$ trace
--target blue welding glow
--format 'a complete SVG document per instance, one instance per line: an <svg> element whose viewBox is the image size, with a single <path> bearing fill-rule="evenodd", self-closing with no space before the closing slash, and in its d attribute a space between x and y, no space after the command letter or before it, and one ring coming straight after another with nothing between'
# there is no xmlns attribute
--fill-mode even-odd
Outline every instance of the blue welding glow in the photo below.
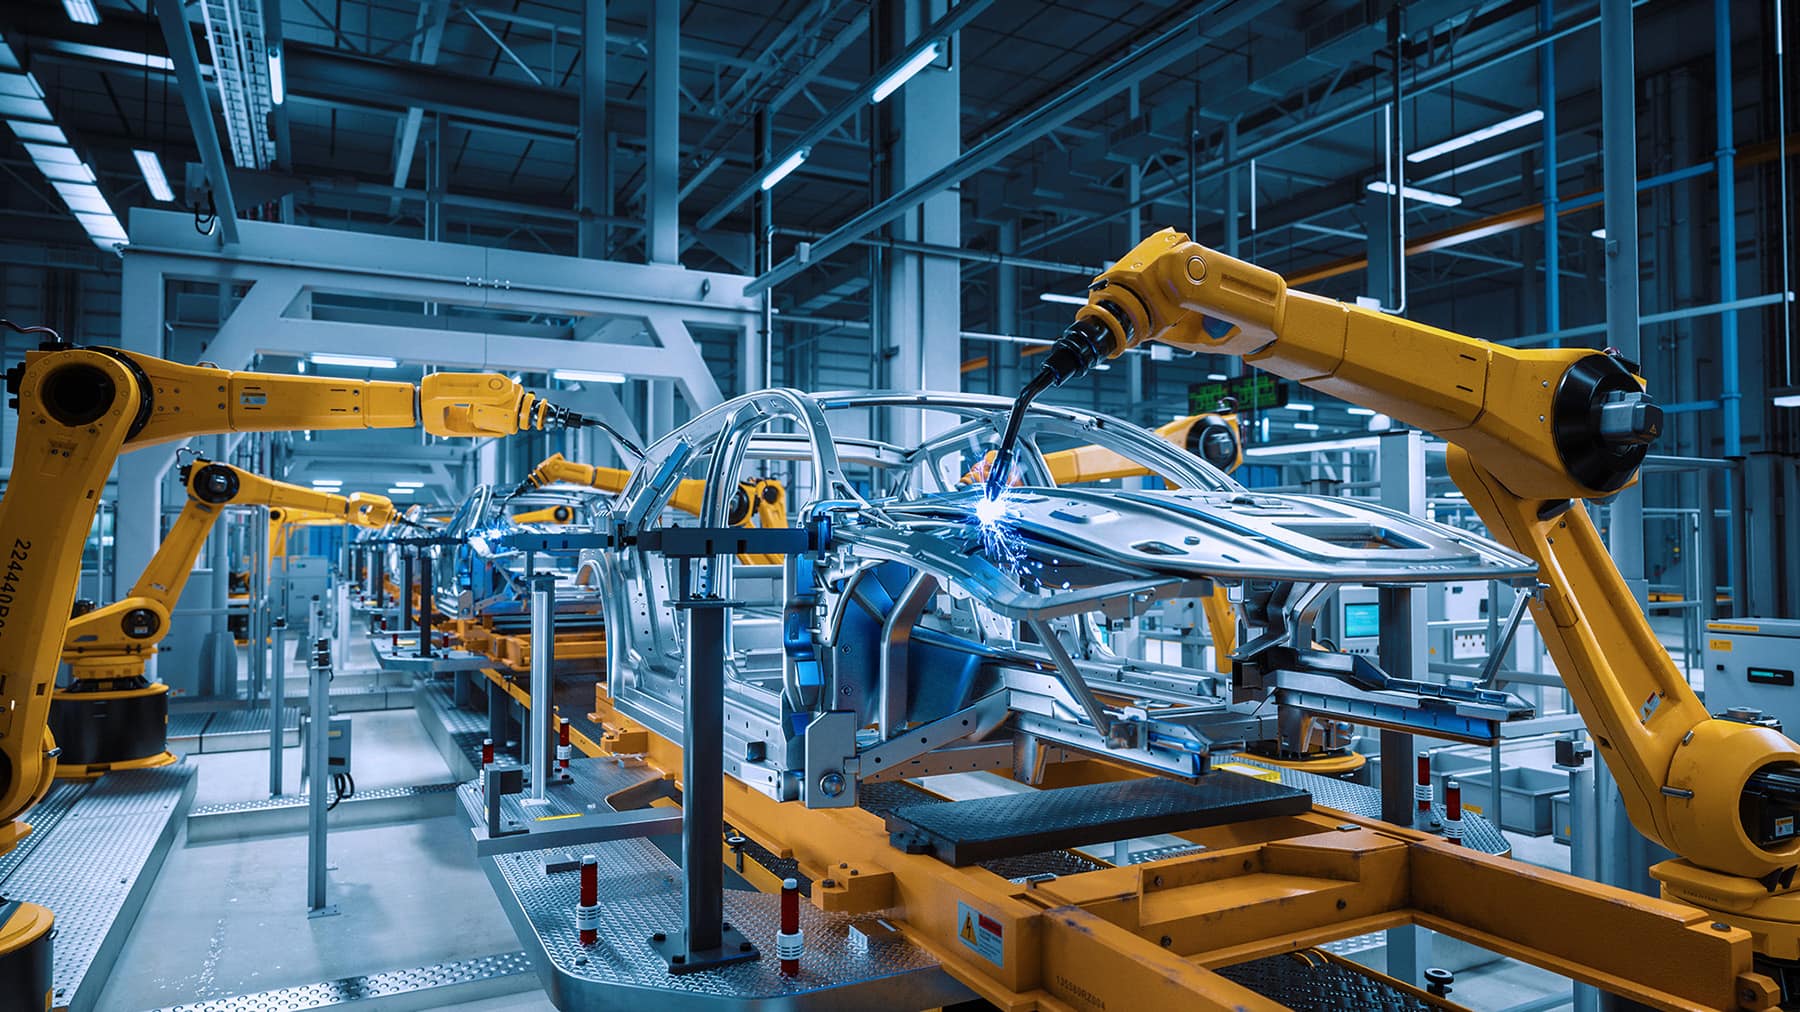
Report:
<svg viewBox="0 0 1800 1012"><path fill-rule="evenodd" d="M974 508L983 553L992 564L1011 572L1023 585L1036 579L1031 573L1042 568L1041 564L1032 560L1025 540L1018 531L1014 523L1017 513L1009 492L1003 492L999 497L990 498L983 493L976 498Z"/></svg>

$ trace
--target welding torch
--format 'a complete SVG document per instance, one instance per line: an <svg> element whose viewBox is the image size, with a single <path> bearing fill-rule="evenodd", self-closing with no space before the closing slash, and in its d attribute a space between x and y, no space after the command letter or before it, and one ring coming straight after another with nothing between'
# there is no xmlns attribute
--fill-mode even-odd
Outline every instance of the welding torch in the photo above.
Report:
<svg viewBox="0 0 1800 1012"><path fill-rule="evenodd" d="M1007 486L1023 419L1032 402L1045 391L1087 374L1104 358L1111 356L1115 351L1116 337L1104 324L1091 317L1084 317L1075 321L1052 345L1041 368L1016 399L986 480L986 495L990 500L999 498Z"/></svg>

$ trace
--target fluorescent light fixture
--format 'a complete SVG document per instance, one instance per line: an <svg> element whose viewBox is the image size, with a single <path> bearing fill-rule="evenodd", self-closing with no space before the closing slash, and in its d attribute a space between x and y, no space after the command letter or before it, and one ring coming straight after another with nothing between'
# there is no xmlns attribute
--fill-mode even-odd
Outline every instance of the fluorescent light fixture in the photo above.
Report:
<svg viewBox="0 0 1800 1012"><path fill-rule="evenodd" d="M423 488L426 483L421 481L403 480L398 480L394 482L394 487L413 489Z"/></svg>
<svg viewBox="0 0 1800 1012"><path fill-rule="evenodd" d="M66 136L58 126L52 123L43 123L24 121L11 121L8 125L16 136L22 141L48 144L65 145L69 143Z"/></svg>
<svg viewBox="0 0 1800 1012"><path fill-rule="evenodd" d="M282 105L285 99L285 88L282 53L278 47L268 50L269 77L272 105Z"/></svg>
<svg viewBox="0 0 1800 1012"><path fill-rule="evenodd" d="M91 168L83 162L47 162L39 161L35 163L43 175L52 182L94 183L96 178Z"/></svg>
<svg viewBox="0 0 1800 1012"><path fill-rule="evenodd" d="M1281 406L1287 410L1307 412L1311 412L1315 410L1315 405L1303 402L1294 402Z"/></svg>
<svg viewBox="0 0 1800 1012"><path fill-rule="evenodd" d="M1040 301L1081 306L1089 304L1086 296L1077 296L1051 292L1040 293Z"/></svg>
<svg viewBox="0 0 1800 1012"><path fill-rule="evenodd" d="M1229 378L1226 374L1216 373L1209 373L1206 378L1211 381L1216 381L1220 382L1228 380Z"/></svg>
<svg viewBox="0 0 1800 1012"><path fill-rule="evenodd" d="M54 182L53 186L71 211L98 214L112 214L111 208L95 185L86 183L76 183Z"/></svg>
<svg viewBox="0 0 1800 1012"><path fill-rule="evenodd" d="M1360 407L1350 407L1346 409L1348 414L1359 416L1371 417L1377 413L1372 409Z"/></svg>
<svg viewBox="0 0 1800 1012"><path fill-rule="evenodd" d="M1597 239L1604 240L1608 237L1604 228L1598 228L1591 231L1591 236Z"/></svg>
<svg viewBox="0 0 1800 1012"><path fill-rule="evenodd" d="M1459 206L1463 202L1461 197L1402 185L1401 190L1402 198L1447 207ZM1369 191L1384 194L1391 194L1392 186L1384 180L1375 180L1366 185Z"/></svg>
<svg viewBox="0 0 1800 1012"><path fill-rule="evenodd" d="M102 213L75 212L74 216L94 242L103 249L110 249L113 244L127 241L128 236L116 217L110 211Z"/></svg>
<svg viewBox="0 0 1800 1012"><path fill-rule="evenodd" d="M398 361L392 357L371 356L331 353L313 353L308 356L313 363L321 365L331 365L357 368L390 369L398 367Z"/></svg>
<svg viewBox="0 0 1800 1012"><path fill-rule="evenodd" d="M153 199L159 202L171 202L174 196L155 152L142 149L134 149L133 154Z"/></svg>
<svg viewBox="0 0 1800 1012"><path fill-rule="evenodd" d="M1373 449L1379 446L1379 437L1372 435L1359 436L1302 443L1280 444L1267 444L1247 447L1242 451L1246 457L1282 456L1305 453L1338 451L1356 449Z"/></svg>
<svg viewBox="0 0 1800 1012"><path fill-rule="evenodd" d="M34 162L41 166L47 164L66 164L79 165L82 161L72 148L62 144L25 143L25 148Z"/></svg>
<svg viewBox="0 0 1800 1012"><path fill-rule="evenodd" d="M39 97L11 94L0 89L0 118L11 120L25 120L48 121L52 119L49 108ZM0 75L1 79L17 75Z"/></svg>
<svg viewBox="0 0 1800 1012"><path fill-rule="evenodd" d="M1317 423L1305 422L1294 422L1293 428L1304 431L1317 431L1320 427Z"/></svg>
<svg viewBox="0 0 1800 1012"><path fill-rule="evenodd" d="M1795 393L1773 397L1772 404L1777 407L1788 408L1800 407L1800 393Z"/></svg>
<svg viewBox="0 0 1800 1012"><path fill-rule="evenodd" d="M341 487L344 483L342 479L328 478L312 479L310 483L314 486L323 487Z"/></svg>
<svg viewBox="0 0 1800 1012"><path fill-rule="evenodd" d="M939 57L939 45L935 40L920 51L876 85L871 94L871 104L877 104L883 101L901 88L914 76Z"/></svg>
<svg viewBox="0 0 1800 1012"><path fill-rule="evenodd" d="M554 379L565 382L590 382L610 384L624 384L628 378L623 374L615 372L572 369L555 369L551 374Z"/></svg>
<svg viewBox="0 0 1800 1012"><path fill-rule="evenodd" d="M100 17L93 0L62 0L63 6L69 18L76 23L87 25L99 25Z"/></svg>
<svg viewBox="0 0 1800 1012"><path fill-rule="evenodd" d="M168 57L112 47L60 40L46 40L42 44L47 48L55 51L138 68L172 71L174 67L173 61ZM201 68L202 76L212 77L212 67L202 64Z"/></svg>
<svg viewBox="0 0 1800 1012"><path fill-rule="evenodd" d="M1410 153L1406 157L1407 161L1417 163L1475 144L1487 139L1540 122L1545 118L1542 110L1532 110L1491 125Z"/></svg>
<svg viewBox="0 0 1800 1012"><path fill-rule="evenodd" d="M390 496L411 496L416 494L416 490L411 488L397 487L391 487L386 490L386 494Z"/></svg>
<svg viewBox="0 0 1800 1012"><path fill-rule="evenodd" d="M800 148L792 152L781 162L764 175L759 188L764 191L768 191L772 189L805 162L810 155L810 148Z"/></svg>

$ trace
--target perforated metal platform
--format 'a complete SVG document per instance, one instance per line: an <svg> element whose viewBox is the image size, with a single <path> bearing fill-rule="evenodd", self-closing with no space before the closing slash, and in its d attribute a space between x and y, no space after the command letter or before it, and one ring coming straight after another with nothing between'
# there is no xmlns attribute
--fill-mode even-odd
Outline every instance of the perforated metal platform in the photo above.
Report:
<svg viewBox="0 0 1800 1012"><path fill-rule="evenodd" d="M1276 816L1303 814L1313 802L1306 790L1250 777L1214 774L1192 784L1157 778L1103 783L933 804L904 805L887 814L886 824L896 846L915 852L923 850L956 867L1043 852Z"/></svg>
<svg viewBox="0 0 1800 1012"><path fill-rule="evenodd" d="M165 768L113 772L94 782L58 782L44 801L26 817L34 831L0 861L0 894L45 906L55 914L54 965L55 1006L81 1012L92 1009L194 797L195 768L179 763Z"/></svg>
<svg viewBox="0 0 1800 1012"><path fill-rule="evenodd" d="M286 795L280 797L196 806L186 820L189 844L226 839L240 839L306 831L310 799L302 795ZM456 810L454 782L418 786L360 789L328 812L328 825L331 830L411 821L451 814Z"/></svg>
<svg viewBox="0 0 1800 1012"><path fill-rule="evenodd" d="M509 854L480 861L527 952L538 962L551 999L562 1009L641 1011L648 1009L731 1009L756 1004L757 1009L865 1009L904 1012L966 1000L973 995L942 970L932 956L901 939L862 952L850 940L849 926L859 918L821 912L808 903L800 905L807 946L799 978L781 978L775 959L733 964L707 971L673 975L650 944L650 934L679 928L683 880L680 868L649 840L628 840L581 847L598 858L602 902L598 944L581 946L575 924L578 873L545 873L545 859L567 857L561 849ZM552 813L606 809L605 796L659 774L640 764L607 759L576 760L576 784L551 787ZM729 922L765 952L772 953L779 920L779 897L740 890L726 890L723 904ZM458 792L472 819L483 813L478 789L471 783ZM514 799L507 799L507 811L520 812Z"/></svg>
<svg viewBox="0 0 1800 1012"><path fill-rule="evenodd" d="M1236 756L1231 761L1276 771L1280 776L1280 783L1308 791L1316 805L1371 819L1381 819L1381 792L1376 788L1296 770L1287 769L1264 763L1248 756ZM1462 822L1465 846L1488 854L1503 855L1511 853L1511 845L1500 831L1483 816L1464 810ZM1441 803L1434 803L1433 812L1440 824L1445 813Z"/></svg>
<svg viewBox="0 0 1800 1012"><path fill-rule="evenodd" d="M272 1010L311 1010L362 1004L383 1010L428 1009L527 990L535 984L532 963L523 951L345 978L169 1007L157 1012L268 1012Z"/></svg>
<svg viewBox="0 0 1800 1012"><path fill-rule="evenodd" d="M1347 1009L1362 1012L1436 1012L1433 1006L1423 1000L1312 951L1279 955L1218 969L1217 973L1297 1012L1342 1012Z"/></svg>

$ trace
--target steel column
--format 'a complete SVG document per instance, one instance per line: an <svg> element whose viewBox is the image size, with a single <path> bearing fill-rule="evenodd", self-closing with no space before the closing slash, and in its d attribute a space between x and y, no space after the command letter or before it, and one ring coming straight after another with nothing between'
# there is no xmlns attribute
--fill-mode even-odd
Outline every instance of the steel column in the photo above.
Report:
<svg viewBox="0 0 1800 1012"><path fill-rule="evenodd" d="M610 188L610 145L606 125L606 99L607 61L605 47L607 0L582 0L582 35L583 41L577 155L578 208L582 216L577 231L578 254L585 258L603 259L607 255L608 229L605 217L611 216L613 203Z"/></svg>
<svg viewBox="0 0 1800 1012"><path fill-rule="evenodd" d="M429 549L422 549L420 553L418 590L419 596L417 629L419 633L417 657L430 658L433 652L432 633L434 624L433 555Z"/></svg>
<svg viewBox="0 0 1800 1012"><path fill-rule="evenodd" d="M1396 678L1424 677L1428 645L1428 617L1425 595L1408 587L1390 587L1377 591L1381 625L1377 648L1379 665ZM1426 466L1423 434L1414 430L1381 435L1377 462L1381 504L1415 516L1423 516L1426 508ZM1415 814L1414 780L1415 744L1413 735L1384 730L1380 733L1382 818L1402 827L1412 827ZM1406 925L1386 931L1388 974L1412 984L1430 960L1430 935L1423 929Z"/></svg>
<svg viewBox="0 0 1800 1012"><path fill-rule="evenodd" d="M328 686L330 675L322 631L322 606L318 596L311 598L307 645L309 676L309 708L307 745L307 762L309 783L308 852L308 918L336 915L339 910L327 900L327 861L326 790L330 778L328 745L330 724Z"/></svg>
<svg viewBox="0 0 1800 1012"><path fill-rule="evenodd" d="M552 729L554 721L554 693L553 686L555 583L555 574L529 575L531 599L530 625L531 629L530 659L529 756L530 801L545 803L547 788L552 776Z"/></svg>
<svg viewBox="0 0 1800 1012"><path fill-rule="evenodd" d="M1561 326L1560 299L1560 255L1557 206L1559 201L1556 74L1554 38L1545 43L1539 56L1540 103L1544 114L1542 138L1544 233L1543 243L1544 295L1544 332L1556 332ZM1539 0L1539 31L1545 35L1552 35L1554 17L1553 0ZM1561 346L1558 339L1551 346Z"/></svg>
<svg viewBox="0 0 1800 1012"><path fill-rule="evenodd" d="M675 265L679 257L679 200L680 100L679 56L680 46L680 0L654 0L650 30L650 51L646 221L647 229L645 243L646 262Z"/></svg>
<svg viewBox="0 0 1800 1012"><path fill-rule="evenodd" d="M270 624L271 645L273 653L269 686L271 710L269 756L269 796L278 797L284 793L284 739L286 650L285 646L286 626L286 614L276 614Z"/></svg>
<svg viewBox="0 0 1800 1012"><path fill-rule="evenodd" d="M1631 0L1602 0L1599 44L1602 103L1603 192L1606 239L1605 285L1607 342L1630 361L1641 361L1636 153L1635 60ZM1630 823L1612 772L1596 758L1601 882L1641 892L1650 891L1647 843ZM1647 600L1643 547L1642 486L1638 484L1621 491L1608 509L1609 549L1620 572L1641 607Z"/></svg>
<svg viewBox="0 0 1800 1012"><path fill-rule="evenodd" d="M951 258L887 249L877 258L885 265L881 287L882 347L877 352L887 360L886 387L902 390L958 390L961 385L960 300L940 296L961 288L961 263ZM882 194L898 194L958 161L961 135L955 124L960 94L960 71L932 64L875 109L876 137L894 137L887 159L882 159ZM961 197L952 190L927 196L887 227L890 237L904 241L957 247L961 241ZM911 45L945 5L944 0L885 0L872 11L873 61L880 63ZM908 443L922 438L925 421L913 412L894 412L892 438Z"/></svg>
<svg viewBox="0 0 1800 1012"><path fill-rule="evenodd" d="M224 245L234 245L238 242L237 213L229 182L228 167L221 149L209 97L200 73L197 54L181 0L156 0L157 13L163 35L178 82L184 108L212 190L220 234Z"/></svg>

